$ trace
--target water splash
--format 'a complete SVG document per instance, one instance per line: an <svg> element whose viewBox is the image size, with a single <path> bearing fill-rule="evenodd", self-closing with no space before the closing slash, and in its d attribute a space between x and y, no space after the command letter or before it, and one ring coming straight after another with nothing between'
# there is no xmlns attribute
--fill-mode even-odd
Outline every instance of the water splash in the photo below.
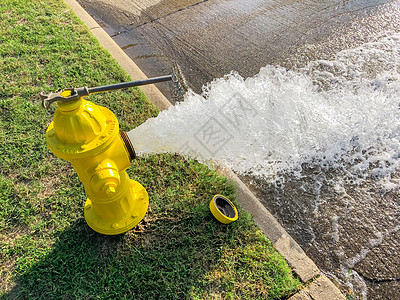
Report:
<svg viewBox="0 0 400 300"><path fill-rule="evenodd" d="M139 155L152 153L173 152L191 156L205 162L211 159L225 163L237 172L270 177L282 171L301 174L302 164L316 163L325 168L345 168L354 176L362 178L369 176L386 177L399 167L400 147L400 118L399 101L400 97L399 64L399 35L394 34L374 43L370 43L356 49L341 51L333 61L314 61L304 68L296 70L287 70L281 67L269 66L262 68L256 76L245 79L235 72L206 85L201 95L190 92L186 94L185 101L161 113L127 134Z"/></svg>

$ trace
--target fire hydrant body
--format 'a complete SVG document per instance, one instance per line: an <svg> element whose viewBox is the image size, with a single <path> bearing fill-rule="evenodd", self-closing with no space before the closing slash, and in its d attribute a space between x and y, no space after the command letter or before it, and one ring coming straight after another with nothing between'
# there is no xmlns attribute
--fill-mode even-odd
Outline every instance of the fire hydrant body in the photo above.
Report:
<svg viewBox="0 0 400 300"><path fill-rule="evenodd" d="M52 152L60 158L71 162L84 186L87 197L84 210L85 219L89 226L97 232L108 235L116 235L127 231L137 225L144 217L148 208L149 201L147 192L141 184L130 179L125 170L130 166L130 162L134 157L134 151L124 131L120 133L118 120L112 112L106 108L95 104L80 97L78 100L69 102L58 101L58 108L55 113L53 121L49 126L46 133L47 144ZM69 96L70 91L66 91L65 97Z"/></svg>

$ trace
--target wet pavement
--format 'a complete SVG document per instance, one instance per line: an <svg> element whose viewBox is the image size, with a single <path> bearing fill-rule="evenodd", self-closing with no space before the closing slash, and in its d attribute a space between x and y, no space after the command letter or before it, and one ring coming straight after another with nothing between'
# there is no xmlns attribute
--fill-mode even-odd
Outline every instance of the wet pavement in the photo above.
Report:
<svg viewBox="0 0 400 300"><path fill-rule="evenodd" d="M373 181L360 185L348 185L339 190L332 182L340 181L343 174L324 171L320 169L309 169L307 175L300 180L287 176L281 188L258 178L246 177L241 179L251 183L250 188L306 253L329 278L340 285L342 291L346 295L353 295L355 299L400 299L400 255L399 191L392 192L383 194L380 186Z"/></svg>
<svg viewBox="0 0 400 300"><path fill-rule="evenodd" d="M294 52L299 46L327 39L338 26L349 23L355 18L361 19L374 12L379 5L389 1L360 1L300 1L286 0L282 1L246 0L143 0L139 1L129 0L79 0L79 2L117 43L149 77L169 73L178 67L186 79L187 85L196 92L200 92L203 85L234 70L239 72L244 77L253 76L259 72L260 67L270 64L279 64ZM170 99L175 100L179 99L179 95L172 85L159 84L161 91Z"/></svg>
<svg viewBox="0 0 400 300"><path fill-rule="evenodd" d="M79 0L80 3L113 38L117 43L149 77L167 74L179 69L184 78L182 82L199 93L204 84L235 70L244 77L256 75L260 68L268 64L284 66L288 68L301 67L311 60L329 59L340 50L354 47L376 38L380 32L389 30L400 32L400 1L317 1L205 0L201 1L165 0ZM358 299L400 299L400 202L399 191L384 193L374 179L360 186L348 184L343 190L337 190L330 182L340 179L343 174L325 173L320 170L311 169L308 176L301 181L288 177L282 190L259 178L245 177L250 187L285 228L327 276L340 284L342 290ZM174 101L181 100L182 92L179 87L171 83L157 85L166 96Z"/></svg>

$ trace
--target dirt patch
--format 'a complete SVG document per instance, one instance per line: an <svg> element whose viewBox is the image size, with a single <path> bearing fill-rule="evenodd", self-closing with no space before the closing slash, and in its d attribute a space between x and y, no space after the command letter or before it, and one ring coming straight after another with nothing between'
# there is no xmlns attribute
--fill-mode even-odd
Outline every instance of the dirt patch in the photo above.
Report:
<svg viewBox="0 0 400 300"><path fill-rule="evenodd" d="M50 197L54 195L54 191L57 190L57 186L59 185L60 181L60 177L58 176L51 175L49 176L43 177L40 182L41 188L39 194L39 196L41 199Z"/></svg>

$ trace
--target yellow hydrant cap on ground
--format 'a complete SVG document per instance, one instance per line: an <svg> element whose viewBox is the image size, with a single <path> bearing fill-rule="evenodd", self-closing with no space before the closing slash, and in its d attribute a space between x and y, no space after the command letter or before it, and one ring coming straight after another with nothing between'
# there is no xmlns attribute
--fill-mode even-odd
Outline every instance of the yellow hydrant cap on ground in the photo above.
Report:
<svg viewBox="0 0 400 300"><path fill-rule="evenodd" d="M236 208L232 202L227 198L225 196L219 195L215 195L209 204L210 210L214 217L220 222L224 224L228 224L238 219L238 213Z"/></svg>

